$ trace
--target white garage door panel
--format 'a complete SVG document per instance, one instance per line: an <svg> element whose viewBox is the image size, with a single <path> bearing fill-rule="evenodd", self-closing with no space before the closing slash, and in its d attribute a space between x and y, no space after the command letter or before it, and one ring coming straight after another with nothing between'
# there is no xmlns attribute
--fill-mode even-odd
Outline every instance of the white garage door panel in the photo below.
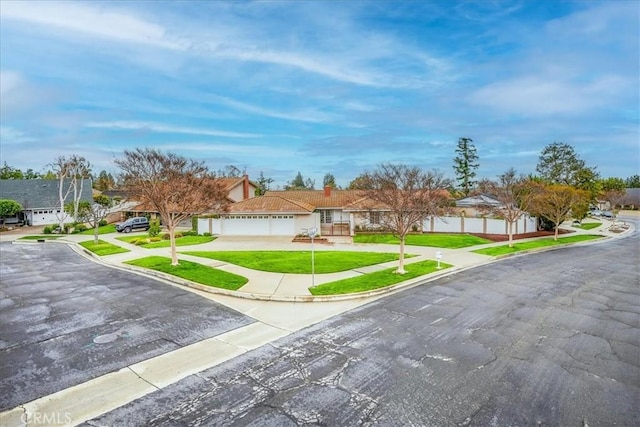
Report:
<svg viewBox="0 0 640 427"><path fill-rule="evenodd" d="M295 235L295 227L294 220L293 216L282 215L280 216L271 216L271 235Z"/></svg>

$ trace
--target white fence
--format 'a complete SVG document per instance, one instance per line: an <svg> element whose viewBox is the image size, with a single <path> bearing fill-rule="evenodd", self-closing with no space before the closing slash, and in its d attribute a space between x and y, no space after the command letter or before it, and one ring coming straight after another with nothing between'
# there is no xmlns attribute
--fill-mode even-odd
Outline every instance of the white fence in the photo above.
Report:
<svg viewBox="0 0 640 427"><path fill-rule="evenodd" d="M462 217L430 217L425 220L423 224L423 231L428 232L470 233L493 234L508 234L508 224L504 219L481 218L469 218L461 216ZM533 232L537 230L536 219L525 215L516 222L513 226L513 234L519 234Z"/></svg>

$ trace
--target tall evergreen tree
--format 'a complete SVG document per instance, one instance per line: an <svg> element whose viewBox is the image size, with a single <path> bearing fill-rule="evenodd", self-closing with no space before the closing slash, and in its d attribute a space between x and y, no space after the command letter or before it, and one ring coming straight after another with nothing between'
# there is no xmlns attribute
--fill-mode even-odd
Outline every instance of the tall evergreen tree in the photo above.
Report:
<svg viewBox="0 0 640 427"><path fill-rule="evenodd" d="M479 167L477 151L471 138L463 137L458 140L456 151L457 155L454 159L454 169L459 187L464 196L468 196L471 190L477 182L474 179L476 175L475 170Z"/></svg>
<svg viewBox="0 0 640 427"><path fill-rule="evenodd" d="M323 187L329 186L333 188L337 188L334 175L330 173L326 173L323 179Z"/></svg>

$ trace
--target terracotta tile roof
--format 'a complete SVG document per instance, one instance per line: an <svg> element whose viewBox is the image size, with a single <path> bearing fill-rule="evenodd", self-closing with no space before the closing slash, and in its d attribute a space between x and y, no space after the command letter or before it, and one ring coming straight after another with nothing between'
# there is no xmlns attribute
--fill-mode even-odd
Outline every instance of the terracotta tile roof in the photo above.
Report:
<svg viewBox="0 0 640 427"><path fill-rule="evenodd" d="M325 190L311 190L289 191L267 191L264 196L279 196L289 200L302 202L313 206L316 208L341 208L356 200L361 197L359 190L340 190L332 189L329 196L325 196Z"/></svg>
<svg viewBox="0 0 640 427"><path fill-rule="evenodd" d="M272 212L285 213L310 213L315 210L315 206L299 201L290 199L276 195L267 195L255 197L238 202L233 204L228 207L228 213L241 213L245 212L260 213L268 213Z"/></svg>

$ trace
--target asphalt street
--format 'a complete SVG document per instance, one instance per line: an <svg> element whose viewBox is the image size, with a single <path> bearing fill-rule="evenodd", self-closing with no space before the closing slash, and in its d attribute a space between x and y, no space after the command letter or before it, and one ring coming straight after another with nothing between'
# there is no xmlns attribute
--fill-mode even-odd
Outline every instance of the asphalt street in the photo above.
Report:
<svg viewBox="0 0 640 427"><path fill-rule="evenodd" d="M166 283L101 265L80 256L65 244L20 244L0 243L0 360L0 410L5 410L127 366L248 324L254 320L223 306Z"/></svg>
<svg viewBox="0 0 640 427"><path fill-rule="evenodd" d="M398 293L332 318L178 382L85 423L91 426L137 425L166 426L271 425L498 426L534 425L557 426L640 426L640 333L639 236L637 232L628 238L510 258L444 278L426 285Z"/></svg>

